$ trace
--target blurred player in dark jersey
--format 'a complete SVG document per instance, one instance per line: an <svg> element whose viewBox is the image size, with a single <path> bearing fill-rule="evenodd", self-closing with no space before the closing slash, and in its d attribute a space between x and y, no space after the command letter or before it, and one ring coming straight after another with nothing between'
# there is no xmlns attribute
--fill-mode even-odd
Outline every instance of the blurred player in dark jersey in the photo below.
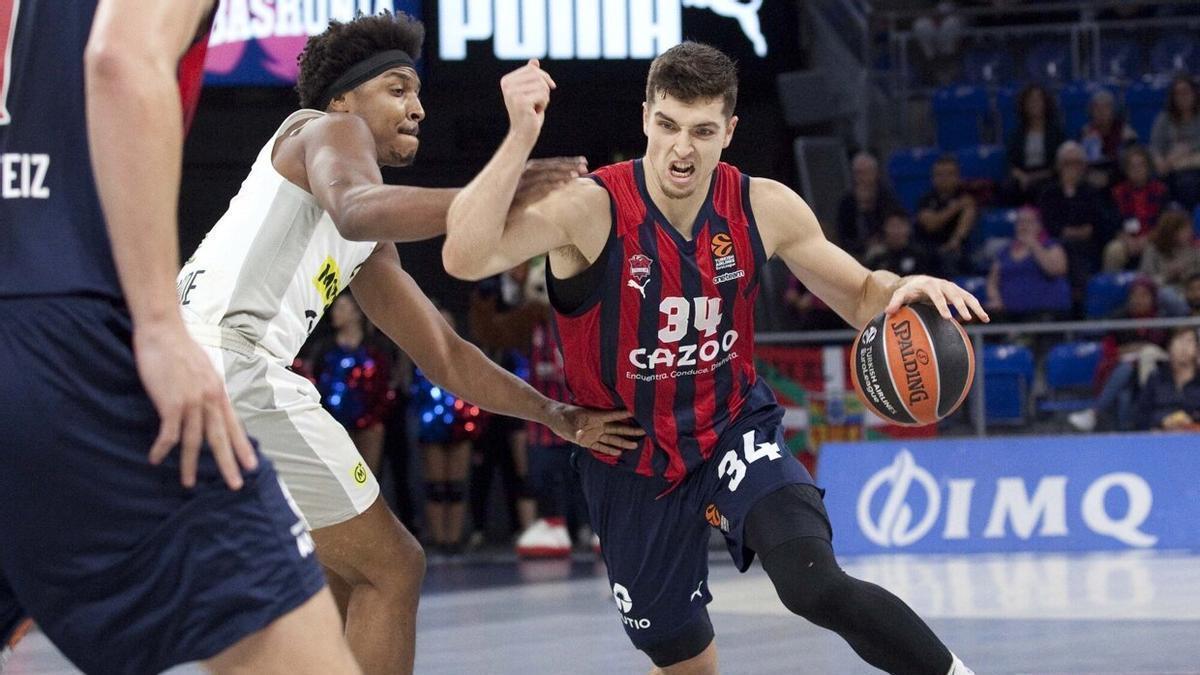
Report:
<svg viewBox="0 0 1200 675"><path fill-rule="evenodd" d="M179 314L173 281L178 267L176 210L184 129L198 97L205 42L215 3L168 0L0 0L0 160L4 178L0 200L0 495L0 645L29 616L68 658L86 672L127 673L158 672L185 661L203 661L211 671L357 672L307 532L269 462L258 455L239 425L218 377L202 350L189 338Z"/></svg>

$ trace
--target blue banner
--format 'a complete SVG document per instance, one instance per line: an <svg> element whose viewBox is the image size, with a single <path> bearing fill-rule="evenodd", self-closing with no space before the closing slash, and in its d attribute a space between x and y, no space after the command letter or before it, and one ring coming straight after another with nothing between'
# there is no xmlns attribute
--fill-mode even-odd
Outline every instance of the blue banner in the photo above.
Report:
<svg viewBox="0 0 1200 675"><path fill-rule="evenodd" d="M1190 434L1133 434L1098 436L1023 437L894 442L830 443L821 448L818 482L828 491L825 500L835 532L835 548L840 554L893 553L939 553L1156 549L1200 549L1200 437Z"/></svg>

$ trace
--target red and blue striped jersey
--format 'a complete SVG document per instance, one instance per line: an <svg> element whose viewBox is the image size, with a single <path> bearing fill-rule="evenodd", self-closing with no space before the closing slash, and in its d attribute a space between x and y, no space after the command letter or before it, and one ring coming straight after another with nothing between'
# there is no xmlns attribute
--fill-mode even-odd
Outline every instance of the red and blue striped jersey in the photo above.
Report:
<svg viewBox="0 0 1200 675"><path fill-rule="evenodd" d="M672 227L649 196L640 159L600 168L591 177L609 192L614 222L606 249L597 263L606 265L595 293L580 307L567 315L556 309L556 325L562 351L568 388L577 404L600 408L626 408L648 433L640 448L617 458L596 454L600 460L676 485L713 454L730 424L746 415L778 406L771 391L756 376L754 365L754 304L766 255L749 203L749 177L726 163L719 163L688 239Z"/></svg>

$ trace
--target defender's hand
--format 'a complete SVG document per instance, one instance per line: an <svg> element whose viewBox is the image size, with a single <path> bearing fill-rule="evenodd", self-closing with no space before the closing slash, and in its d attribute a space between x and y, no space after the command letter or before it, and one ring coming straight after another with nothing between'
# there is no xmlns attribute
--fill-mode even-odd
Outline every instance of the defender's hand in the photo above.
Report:
<svg viewBox="0 0 1200 675"><path fill-rule="evenodd" d="M987 323L990 318L975 296L950 281L923 275L916 275L904 279L903 283L896 289L886 309L886 313L890 315L898 311L903 305L924 300L930 301L944 318L951 319L949 305L953 304L957 311L961 320L965 321L972 318L972 314Z"/></svg>
<svg viewBox="0 0 1200 675"><path fill-rule="evenodd" d="M537 59L530 59L526 65L505 75L501 80L501 87L510 122L510 133L515 135L528 142L536 141L544 120L545 111L549 104L550 92L556 85L551 77L541 69Z"/></svg>
<svg viewBox="0 0 1200 675"><path fill-rule="evenodd" d="M238 464L247 471L257 467L255 452L232 407L221 380L207 356L188 334L180 321L134 328L134 350L139 376L161 419L160 432L148 454L151 464L159 464L177 444L180 448L181 485L189 488L195 486L199 454L203 443L207 443L226 482L231 489L238 490L244 484Z"/></svg>
<svg viewBox="0 0 1200 675"><path fill-rule="evenodd" d="M603 411L587 409L561 404L552 416L553 423L548 426L558 435L564 439L585 448L593 450L612 456L618 456L626 450L636 449L646 432L639 427L621 423L629 421L629 412L622 410Z"/></svg>
<svg viewBox="0 0 1200 675"><path fill-rule="evenodd" d="M527 161L514 195L513 206L519 208L536 202L554 190L564 186L587 172L587 163L584 157L554 157L556 158L536 159Z"/></svg>

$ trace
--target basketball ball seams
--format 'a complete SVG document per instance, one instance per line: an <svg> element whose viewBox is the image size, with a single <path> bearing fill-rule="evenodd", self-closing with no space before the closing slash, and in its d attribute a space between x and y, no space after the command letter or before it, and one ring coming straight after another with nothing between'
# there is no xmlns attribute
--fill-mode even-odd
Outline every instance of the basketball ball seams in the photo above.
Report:
<svg viewBox="0 0 1200 675"><path fill-rule="evenodd" d="M930 328L922 315L922 312L913 307L913 314L920 323L923 329L923 333L930 341L928 352L932 367L932 371L934 375L935 389L933 411L935 418L933 421L941 417L942 384L939 363L939 351L933 348L933 336L930 331Z"/></svg>
<svg viewBox="0 0 1200 675"><path fill-rule="evenodd" d="M927 424L937 420L935 392L931 390L934 378L929 375L930 354L933 350L933 341L919 317L917 310L907 305L887 320L888 363L891 375L898 392L902 392L899 400L917 424Z"/></svg>
<svg viewBox="0 0 1200 675"><path fill-rule="evenodd" d="M872 321L856 338L852 350L854 367L853 382L863 403L879 417L903 424L913 424L917 421L908 415L906 410L897 408L891 403L899 398L890 374L887 370L885 329L882 316Z"/></svg>
<svg viewBox="0 0 1200 675"><path fill-rule="evenodd" d="M962 392L957 400L947 413L958 408L965 400L970 391L974 379L975 361L975 357L971 341L962 325L955 321L954 325L958 332L962 340L963 348L966 354L967 369L965 381L962 387Z"/></svg>

